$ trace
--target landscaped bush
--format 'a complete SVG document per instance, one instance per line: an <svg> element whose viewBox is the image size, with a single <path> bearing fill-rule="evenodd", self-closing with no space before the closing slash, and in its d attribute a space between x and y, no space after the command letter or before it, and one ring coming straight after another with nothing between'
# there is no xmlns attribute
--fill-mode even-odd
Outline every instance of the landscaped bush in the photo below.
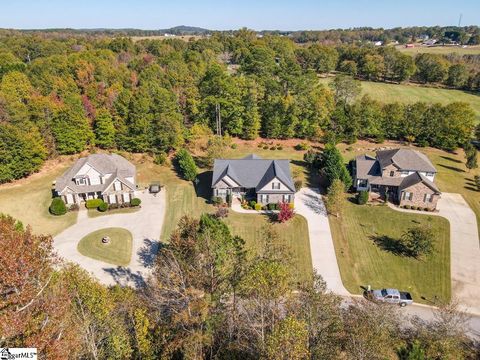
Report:
<svg viewBox="0 0 480 360"><path fill-rule="evenodd" d="M277 150L283 150L283 146L279 145L277 145Z"/></svg>
<svg viewBox="0 0 480 360"><path fill-rule="evenodd" d="M303 142L301 143L300 143L294 146L295 150L302 151L308 150L310 147L307 143Z"/></svg>
<svg viewBox="0 0 480 360"><path fill-rule="evenodd" d="M426 206L423 210L427 212L428 212L431 210L427 207Z"/></svg>
<svg viewBox="0 0 480 360"><path fill-rule="evenodd" d="M51 206L50 204L49 210L51 214L58 216L66 214L67 210L66 206L64 202L60 197L55 197L57 198L52 199Z"/></svg>
<svg viewBox="0 0 480 360"><path fill-rule="evenodd" d="M237 144L236 143L232 143L230 147L233 149L236 149L237 148Z"/></svg>
<svg viewBox="0 0 480 360"><path fill-rule="evenodd" d="M289 203L288 203L283 202L279 204L280 211L277 216L278 221L283 223L284 222L288 221L289 219L293 218L294 214L295 214Z"/></svg>
<svg viewBox="0 0 480 360"><path fill-rule="evenodd" d="M69 207L68 211L78 211L79 209L79 205L77 204L73 204Z"/></svg>
<svg viewBox="0 0 480 360"><path fill-rule="evenodd" d="M251 200L249 203L250 208L254 209L256 205L257 204L255 200Z"/></svg>
<svg viewBox="0 0 480 360"><path fill-rule="evenodd" d="M106 202L103 202L98 206L98 210L102 212L103 212L107 211L109 206L108 205Z"/></svg>
<svg viewBox="0 0 480 360"><path fill-rule="evenodd" d="M261 203L256 203L254 207L255 209L255 210L259 211L262 210L263 206Z"/></svg>
<svg viewBox="0 0 480 360"><path fill-rule="evenodd" d="M278 204L274 203L270 203L267 205L268 209L269 210L278 210Z"/></svg>
<svg viewBox="0 0 480 360"><path fill-rule="evenodd" d="M263 148L264 150L268 150L269 149L268 145L264 145Z"/></svg>
<svg viewBox="0 0 480 360"><path fill-rule="evenodd" d="M293 203L289 203L289 205L290 209L294 209L295 207L294 203L292 202Z"/></svg>
<svg viewBox="0 0 480 360"><path fill-rule="evenodd" d="M369 198L369 192L367 191L359 191L357 195L357 202L358 204L363 205L367 203Z"/></svg>
<svg viewBox="0 0 480 360"><path fill-rule="evenodd" d="M411 209L411 206L409 205L405 205L404 208L407 209Z"/></svg>
<svg viewBox="0 0 480 360"><path fill-rule="evenodd" d="M211 200L214 205L219 205L223 203L223 199L222 198L217 196L213 196Z"/></svg>
<svg viewBox="0 0 480 360"><path fill-rule="evenodd" d="M96 199L91 199L87 200L85 205L87 209L95 209L99 207L104 202L102 199L98 198Z"/></svg>
<svg viewBox="0 0 480 360"><path fill-rule="evenodd" d="M135 207L140 205L141 203L141 199L137 198L133 198L132 200L131 198L130 205Z"/></svg>
<svg viewBox="0 0 480 360"><path fill-rule="evenodd" d="M297 179L296 181L295 179L294 186L296 191L298 191L302 188L303 184L303 181L299 179Z"/></svg>
<svg viewBox="0 0 480 360"><path fill-rule="evenodd" d="M271 150L276 150L276 147L275 146L271 146L270 149Z"/></svg>

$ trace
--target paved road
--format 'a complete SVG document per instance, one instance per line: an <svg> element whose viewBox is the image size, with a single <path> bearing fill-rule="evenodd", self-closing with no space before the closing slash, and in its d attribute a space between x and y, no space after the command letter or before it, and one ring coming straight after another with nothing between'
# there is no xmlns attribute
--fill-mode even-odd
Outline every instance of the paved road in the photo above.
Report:
<svg viewBox="0 0 480 360"><path fill-rule="evenodd" d="M60 256L67 260L78 264L83 268L91 273L103 283L107 285L118 284L136 286L143 284L144 280L151 270L155 255L158 249L160 235L165 215L165 191L161 191L157 196L142 192L137 195L142 201L141 209L136 212L124 214L103 215L95 218L89 218L86 211L80 211L77 223L65 230L54 238L54 246ZM124 228L130 231L133 237L132 252L132 258L129 266L125 267L116 266L81 255L77 250L77 244L81 238L93 231L110 227L117 227Z"/></svg>
<svg viewBox="0 0 480 360"><path fill-rule="evenodd" d="M295 196L295 209L297 213L303 216L307 219L313 267L317 273L321 275L327 284L327 288L333 292L340 295L351 295L344 287L341 278L334 247L327 214L324 203L318 190L310 188L302 188Z"/></svg>

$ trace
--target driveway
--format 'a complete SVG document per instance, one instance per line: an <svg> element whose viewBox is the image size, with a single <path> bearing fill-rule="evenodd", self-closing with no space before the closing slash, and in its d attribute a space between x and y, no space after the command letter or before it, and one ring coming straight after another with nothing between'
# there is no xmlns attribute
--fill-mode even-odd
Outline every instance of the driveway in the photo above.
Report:
<svg viewBox="0 0 480 360"><path fill-rule="evenodd" d="M334 247L328 219L326 209L318 189L306 188L302 188L295 196L295 209L297 213L305 217L308 223L308 227L312 260L314 270L326 280L327 289L337 294L347 296L351 294L344 288L341 278Z"/></svg>
<svg viewBox="0 0 480 360"><path fill-rule="evenodd" d="M442 193L441 198L438 202L437 207L440 215L448 219L450 223L451 255L451 269L452 291L453 298L459 302L463 310L480 315L480 250L477 223L475 214L460 194L450 193Z"/></svg>
<svg viewBox="0 0 480 360"><path fill-rule="evenodd" d="M156 197L146 192L138 193L137 197L142 200L141 209L133 213L104 215L94 218L88 218L86 210L81 210L76 224L65 230L54 238L54 246L60 256L67 260L78 264L83 268L94 275L101 282L106 285L118 284L122 285L139 286L143 284L152 267L155 255L158 249L160 235L165 215L165 191L161 191ZM96 230L109 227L117 227L129 230L133 235L132 252L132 258L129 266L125 267L116 266L81 255L77 250L77 244L84 236Z"/></svg>

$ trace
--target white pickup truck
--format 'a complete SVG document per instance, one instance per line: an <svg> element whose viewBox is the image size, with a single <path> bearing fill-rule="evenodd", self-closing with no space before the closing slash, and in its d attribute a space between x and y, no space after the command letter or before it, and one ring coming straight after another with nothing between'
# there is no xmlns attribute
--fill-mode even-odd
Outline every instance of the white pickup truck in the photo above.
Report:
<svg viewBox="0 0 480 360"><path fill-rule="evenodd" d="M379 290L371 290L366 292L367 298L378 302L382 302L401 305L399 306L403 307L412 304L413 300L410 293L406 292L402 292L396 289L383 289Z"/></svg>

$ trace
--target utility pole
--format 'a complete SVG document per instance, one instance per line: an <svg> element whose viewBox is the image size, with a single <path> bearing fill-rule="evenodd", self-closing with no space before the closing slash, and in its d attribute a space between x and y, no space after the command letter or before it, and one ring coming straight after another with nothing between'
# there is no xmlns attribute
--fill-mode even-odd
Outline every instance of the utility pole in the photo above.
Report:
<svg viewBox="0 0 480 360"><path fill-rule="evenodd" d="M461 23L463 15L462 12L459 17L458 26L459 28L461 25Z"/></svg>
<svg viewBox="0 0 480 360"><path fill-rule="evenodd" d="M216 115L216 124L217 134L218 136L222 136L221 119L220 108L220 104L217 103L215 107Z"/></svg>

